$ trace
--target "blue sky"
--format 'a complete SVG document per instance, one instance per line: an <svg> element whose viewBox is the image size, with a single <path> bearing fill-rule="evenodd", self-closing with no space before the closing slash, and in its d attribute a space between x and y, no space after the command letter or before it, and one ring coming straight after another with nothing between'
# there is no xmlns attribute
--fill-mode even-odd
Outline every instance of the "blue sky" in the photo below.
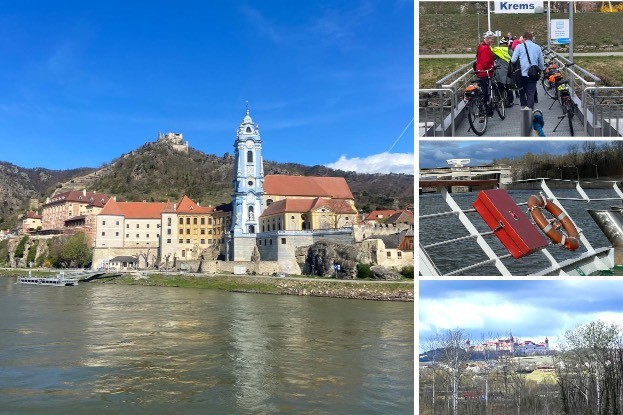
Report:
<svg viewBox="0 0 623 415"><path fill-rule="evenodd" d="M521 156L529 152L537 154L543 153L558 154L563 154L567 152L570 144L576 143L581 150L583 141L556 140L514 141L490 140L466 140L462 141L446 140L429 141L419 141L419 167L448 167L446 159L459 158L471 158L470 165L479 165L491 163L492 159L498 159L504 157L514 157ZM598 145L604 142L597 141Z"/></svg>
<svg viewBox="0 0 623 415"><path fill-rule="evenodd" d="M542 341L547 336L554 347L559 339L566 331L595 320L601 320L623 326L623 304L620 299L623 288L623 280L606 281L568 280L485 280L463 281L453 281L421 281L419 287L419 333L420 345L437 330L444 330L458 328L464 329L472 339L480 340L483 334L492 333L504 336L510 331L515 336L525 340Z"/></svg>
<svg viewBox="0 0 623 415"><path fill-rule="evenodd" d="M0 48L4 62L0 69L0 159L20 166L59 169L99 165L157 138L158 132L181 132L192 147L210 154L232 153L236 129L244 116L247 99L253 120L260 125L266 160L314 165L318 164L358 171L413 172L414 58L414 2L407 0L236 1L167 1L133 2L112 0L104 2L64 1L0 2Z"/></svg>

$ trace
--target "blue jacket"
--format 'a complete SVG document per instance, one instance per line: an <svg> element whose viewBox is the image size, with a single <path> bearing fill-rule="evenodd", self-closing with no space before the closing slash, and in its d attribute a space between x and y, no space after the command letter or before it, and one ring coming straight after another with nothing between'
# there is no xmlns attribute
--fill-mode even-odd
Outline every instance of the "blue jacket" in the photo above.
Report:
<svg viewBox="0 0 623 415"><path fill-rule="evenodd" d="M531 65L530 64L526 53L526 49L525 44L527 47L528 51L532 65L538 66L541 70L545 70L544 64L544 60L542 51L540 46L534 43L530 40L526 40L523 44L518 45L515 49L511 60L513 63L519 60L521 67L521 72L523 77L528 77L528 70Z"/></svg>

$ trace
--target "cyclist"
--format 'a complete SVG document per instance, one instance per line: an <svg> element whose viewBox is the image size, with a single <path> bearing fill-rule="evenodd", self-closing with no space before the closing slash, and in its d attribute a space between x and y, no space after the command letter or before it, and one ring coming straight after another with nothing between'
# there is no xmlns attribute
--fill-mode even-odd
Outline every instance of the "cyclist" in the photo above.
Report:
<svg viewBox="0 0 623 415"><path fill-rule="evenodd" d="M510 87L513 87L511 78L509 78L509 65L511 57L508 51L508 40L504 36L500 41L498 46L492 47L491 49L494 55L496 67L499 66L495 72L495 79L501 91L506 91L506 100L505 104L508 108L513 106L513 92Z"/></svg>
<svg viewBox="0 0 623 415"><path fill-rule="evenodd" d="M478 46L476 56L476 75L479 79L480 87L484 94L484 99L487 104L489 101L489 77L493 75L495 70L494 65L494 56L490 46L493 42L494 32L488 31L483 34L483 41ZM487 106L487 115L493 115L493 108Z"/></svg>
<svg viewBox="0 0 623 415"><path fill-rule="evenodd" d="M523 107L528 107L533 110L536 96L536 87L538 79L533 79L528 76L528 71L531 65L537 66L542 72L545 68L544 63L544 59L541 47L533 42L533 33L526 31L523 36L525 42L515 48L511 61L512 63L519 61L521 65L521 69L523 89L520 93L520 102Z"/></svg>

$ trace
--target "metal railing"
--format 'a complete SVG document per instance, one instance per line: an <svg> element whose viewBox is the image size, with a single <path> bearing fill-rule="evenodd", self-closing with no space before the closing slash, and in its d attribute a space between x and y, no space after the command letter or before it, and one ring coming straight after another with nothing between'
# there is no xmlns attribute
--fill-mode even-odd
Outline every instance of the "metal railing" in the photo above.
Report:
<svg viewBox="0 0 623 415"><path fill-rule="evenodd" d="M586 132L592 136L603 137L618 137L623 136L623 87L605 87L588 87L583 90L584 104L586 110L586 114L584 126Z"/></svg>
<svg viewBox="0 0 623 415"><path fill-rule="evenodd" d="M487 266L494 266L501 275L506 276L514 275L504 261L512 256L507 253L493 248L487 239L496 234L492 231L479 231L467 214L475 213L476 209L462 209L446 187L441 187L441 195L445 203L450 207L450 211L433 213L420 216L420 232L423 232L422 221L433 220L440 220L445 217L456 217L467 231L467 235L450 237L434 242L422 243L422 234L420 234L419 271L422 276L449 276L460 275ZM603 270L609 270L614 266L611 246L595 248L559 201L589 202L608 201L623 201L623 193L618 187L618 182L600 182L611 183L617 197L590 198L582 187L579 181L538 178L525 180L521 182L540 182L542 194L555 203L569 217L580 233L580 239L585 251L579 252L570 258L558 259L546 248L539 251L546 259L547 266L539 270L525 275L582 275ZM437 248L471 241L475 241L487 258L468 265L463 259L452 263L461 263L460 268L449 270L439 261L434 261L435 255L430 254ZM547 184L545 180L575 183L575 189L580 197L556 197ZM452 251L455 256L466 251L455 247ZM527 202L516 204L520 206L527 205ZM448 257L441 254L441 259ZM464 254L467 259L471 255ZM482 275L476 273L468 275Z"/></svg>
<svg viewBox="0 0 623 415"><path fill-rule="evenodd" d="M451 89L421 89L419 92L419 136L425 136L442 137L455 135L455 126L456 96Z"/></svg>
<svg viewBox="0 0 623 415"><path fill-rule="evenodd" d="M623 87L601 87L602 79L576 64L572 66L564 68L564 77L569 80L571 96L578 109L577 114L579 118L584 124L584 136L623 136ZM465 118L465 104L464 100L465 88L474 81L471 61L436 82L437 88L419 90L419 112L420 128L419 135L437 137L455 136L457 128ZM562 66L571 63L569 59L550 49L544 49L544 53L552 55L555 62Z"/></svg>

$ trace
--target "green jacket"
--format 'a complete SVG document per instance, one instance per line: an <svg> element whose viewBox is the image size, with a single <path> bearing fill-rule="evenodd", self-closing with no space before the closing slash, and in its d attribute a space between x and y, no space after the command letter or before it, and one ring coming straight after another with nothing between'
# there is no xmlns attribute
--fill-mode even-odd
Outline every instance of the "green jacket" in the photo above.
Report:
<svg viewBox="0 0 623 415"><path fill-rule="evenodd" d="M511 59L511 57L506 46L495 46L497 47L492 47L491 49L495 56L496 56L508 63Z"/></svg>

